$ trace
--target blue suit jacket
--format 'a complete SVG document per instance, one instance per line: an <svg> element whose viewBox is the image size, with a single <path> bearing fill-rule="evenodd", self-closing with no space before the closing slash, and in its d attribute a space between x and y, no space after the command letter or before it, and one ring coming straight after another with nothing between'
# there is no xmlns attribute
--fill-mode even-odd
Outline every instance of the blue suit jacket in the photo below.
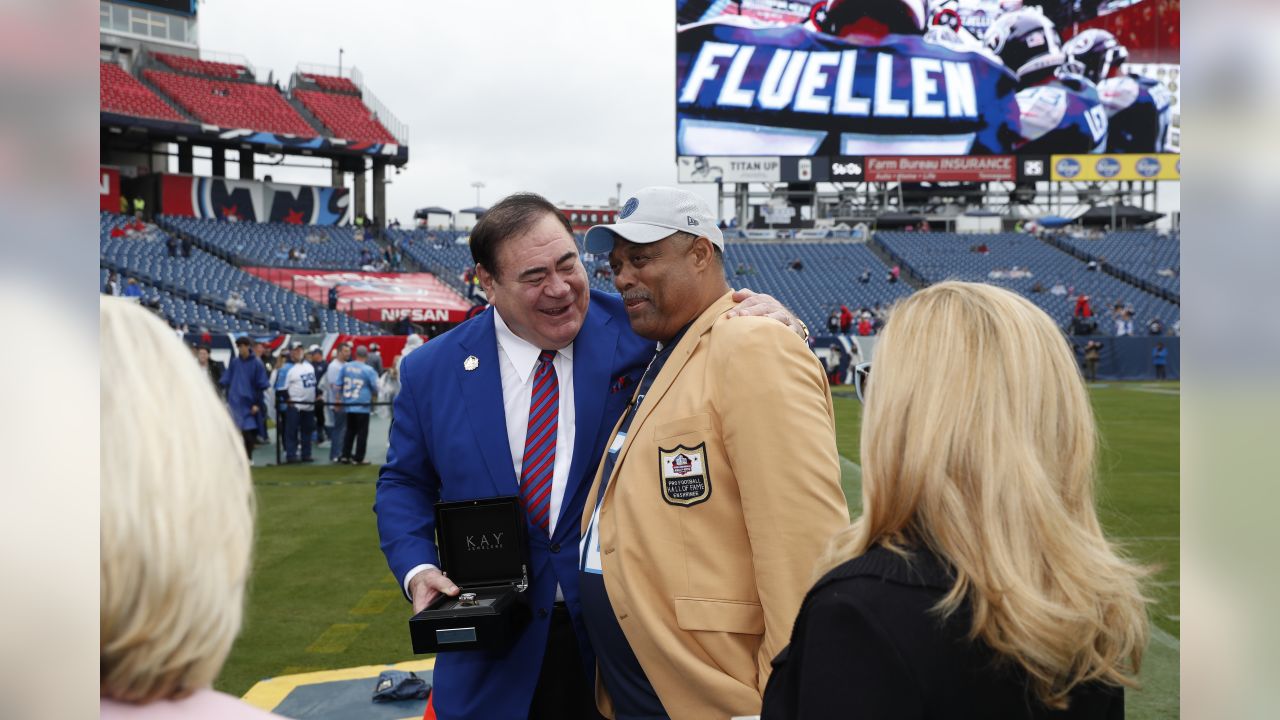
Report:
<svg viewBox="0 0 1280 720"><path fill-rule="evenodd" d="M435 539L434 503L519 494L506 429L493 309L488 310L412 352L402 361L401 391L396 400L390 447L377 484L375 507L382 550L400 585L408 571L422 563L440 564ZM613 425L621 415L653 351L653 344L632 333L619 296L592 291L588 312L573 347L576 436L564 498L553 536L529 532L531 621L512 647L502 652L454 651L439 654L434 672L435 710L440 720L526 718L542 664L557 582L561 588L575 626L587 677L594 683L594 656L587 641L578 589L578 551L584 502ZM480 361L476 370L466 371L463 361L473 355Z"/></svg>

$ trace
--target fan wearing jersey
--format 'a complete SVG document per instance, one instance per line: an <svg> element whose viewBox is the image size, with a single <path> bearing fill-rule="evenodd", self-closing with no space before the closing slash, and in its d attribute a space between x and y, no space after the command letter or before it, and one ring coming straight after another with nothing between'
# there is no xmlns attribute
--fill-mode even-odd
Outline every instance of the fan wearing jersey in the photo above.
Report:
<svg viewBox="0 0 1280 720"><path fill-rule="evenodd" d="M379 380L375 372L367 363L369 351L365 346L359 346L356 350L356 359L343 365L340 375L342 391L342 402L347 414L346 432L343 439L343 450L338 462L349 464L364 465L369 463L365 460L371 405L379 390Z"/></svg>
<svg viewBox="0 0 1280 720"><path fill-rule="evenodd" d="M1071 72L1057 32L1053 25L1037 8L1026 8L999 16L987 31L984 41L988 49L1001 58L1007 68L1017 75L1019 87L1016 100L1020 115L1021 138L1013 147L1017 152L1029 154L1080 153L1099 153L1106 149L1108 118L1095 86L1087 78Z"/></svg>
<svg viewBox="0 0 1280 720"><path fill-rule="evenodd" d="M1088 29L1064 43L1064 50L1070 59L1082 66L1084 75L1097 85L1098 93L1109 117L1107 153L1163 153L1172 113L1172 94L1160 81L1123 71L1129 52L1110 32L1100 29Z"/></svg>
<svg viewBox="0 0 1280 720"><path fill-rule="evenodd" d="M680 155L742 155L1006 154L1017 139L1016 80L993 56L959 41L956 35L927 34L925 0L831 0L800 24L764 28L731 16L680 27L677 38L677 144Z"/></svg>

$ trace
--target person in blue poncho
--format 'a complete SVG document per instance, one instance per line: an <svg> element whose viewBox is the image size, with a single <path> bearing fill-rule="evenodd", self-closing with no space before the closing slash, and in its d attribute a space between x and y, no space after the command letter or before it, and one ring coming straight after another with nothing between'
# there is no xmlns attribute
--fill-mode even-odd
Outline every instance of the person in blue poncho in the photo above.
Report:
<svg viewBox="0 0 1280 720"><path fill-rule="evenodd" d="M270 384L264 364L250 352L250 339L242 336L236 340L237 356L230 361L221 378L220 385L225 389L227 401L232 418L243 437L246 450L252 465L252 457L259 420L264 412L262 402L263 394Z"/></svg>

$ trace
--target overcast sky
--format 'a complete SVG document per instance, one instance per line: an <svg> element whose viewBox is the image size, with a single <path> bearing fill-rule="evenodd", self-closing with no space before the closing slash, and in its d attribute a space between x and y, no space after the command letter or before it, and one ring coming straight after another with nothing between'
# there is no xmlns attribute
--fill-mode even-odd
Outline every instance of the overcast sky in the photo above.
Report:
<svg viewBox="0 0 1280 720"><path fill-rule="evenodd" d="M203 50L243 54L264 77L268 68L286 80L299 62L338 64L338 47L344 48L343 63L359 68L369 89L411 130L410 161L402 175L389 174L388 215L408 222L417 206L438 205L455 210L476 204L472 181L482 181L481 202L486 207L504 195L523 189L538 192L559 203L605 205L621 182L625 193L650 184L675 184L674 135L674 3L667 0L621 2L613 0L439 1L205 0L199 6L200 44ZM328 172L279 168L268 171L275 179L328 185ZM692 186L713 201L714 185Z"/></svg>
<svg viewBox="0 0 1280 720"><path fill-rule="evenodd" d="M454 210L476 204L475 180L485 183L479 203L486 207L512 191L535 191L560 204L605 205L622 182L623 197L645 185L676 185L674 144L675 2L671 0L427 0L201 0L199 8L199 41L203 50L244 55L265 80L268 69L285 82L299 62L338 65L338 47L344 48L343 65L359 67L368 88L410 129L410 161L402 175L389 174L388 216L409 223L415 208L436 204ZM281 181L326 185L331 181L328 170L259 167L258 173ZM1160 190L1158 210L1179 209L1179 184L1166 182ZM714 205L714 184L688 185Z"/></svg>

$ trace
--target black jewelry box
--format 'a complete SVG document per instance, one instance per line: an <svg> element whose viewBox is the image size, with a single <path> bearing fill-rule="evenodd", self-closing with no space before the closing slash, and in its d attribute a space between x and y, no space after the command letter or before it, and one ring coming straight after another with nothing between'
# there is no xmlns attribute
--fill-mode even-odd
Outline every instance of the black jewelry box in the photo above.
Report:
<svg viewBox="0 0 1280 720"><path fill-rule="evenodd" d="M457 597L441 596L412 618L409 623L413 652L417 654L458 650L499 649L510 646L516 635L531 618L526 591L528 587L528 560L523 513L517 496L437 503L435 507L437 535L441 569L461 589Z"/></svg>

